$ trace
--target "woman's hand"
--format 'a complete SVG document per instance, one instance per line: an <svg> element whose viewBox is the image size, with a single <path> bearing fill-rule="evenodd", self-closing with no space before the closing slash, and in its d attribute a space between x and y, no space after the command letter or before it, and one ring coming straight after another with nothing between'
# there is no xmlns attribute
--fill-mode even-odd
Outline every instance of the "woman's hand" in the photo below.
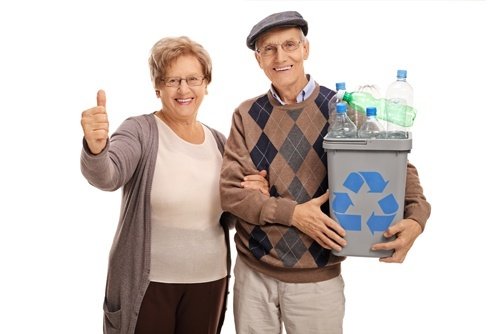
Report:
<svg viewBox="0 0 500 334"><path fill-rule="evenodd" d="M84 111L81 118L81 124L87 144L91 152L96 155L102 152L102 151L106 146L108 138L109 124L106 109L106 96L104 90L99 90L97 94L97 106Z"/></svg>
<svg viewBox="0 0 500 334"><path fill-rule="evenodd" d="M244 188L250 189L254 189L258 190L265 195L269 196L270 195L269 188L269 184L266 178L267 176L267 172L266 170L262 170L257 174L249 175L245 176L242 182L241 181L241 186Z"/></svg>

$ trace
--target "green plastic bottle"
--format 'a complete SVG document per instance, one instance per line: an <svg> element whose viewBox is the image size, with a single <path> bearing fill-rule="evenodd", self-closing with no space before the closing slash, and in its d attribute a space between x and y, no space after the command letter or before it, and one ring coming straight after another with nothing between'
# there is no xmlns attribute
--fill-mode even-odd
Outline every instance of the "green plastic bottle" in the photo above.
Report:
<svg viewBox="0 0 500 334"><path fill-rule="evenodd" d="M393 123L406 128L410 128L413 124L416 114L416 110L412 107L404 104L399 105L397 110L393 108L391 113L387 115L385 106L386 100L382 98L378 99L366 92L346 92L341 91L336 94L337 96L347 103L355 110L364 114L366 113L366 108L371 107L377 107L377 118Z"/></svg>

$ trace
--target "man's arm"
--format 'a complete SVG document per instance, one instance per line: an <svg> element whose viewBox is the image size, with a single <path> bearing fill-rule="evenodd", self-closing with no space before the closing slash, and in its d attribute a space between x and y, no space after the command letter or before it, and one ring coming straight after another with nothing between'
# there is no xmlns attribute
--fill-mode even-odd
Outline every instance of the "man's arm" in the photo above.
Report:
<svg viewBox="0 0 500 334"><path fill-rule="evenodd" d="M431 207L424 196L416 168L412 164L408 163L407 168L404 219L391 226L384 234L385 238L397 237L392 241L373 245L372 250L394 250L392 256L379 259L383 262L392 262L403 263L408 252L419 235L423 232L426 222L430 215Z"/></svg>
<svg viewBox="0 0 500 334"><path fill-rule="evenodd" d="M407 165L407 173L406 184L404 218L407 219L411 219L417 222L420 226L422 231L424 230L426 222L430 215L431 211L431 207L423 193L423 189L421 185L416 167L409 162Z"/></svg>
<svg viewBox="0 0 500 334"><path fill-rule="evenodd" d="M241 179L246 175L255 174L257 169L250 156L248 145L245 136L242 115L237 111L233 116L232 129L226 145L221 176L221 200L223 210L228 211L249 223L259 225L269 223L293 226L316 241L323 247L329 249L341 250L341 246L345 246L346 242L343 238L345 232L340 225L322 212L320 208L322 204L328 200L328 194L326 193L318 198L314 198L307 202L300 204L292 200L279 197L270 197L259 191L241 188Z"/></svg>
<svg viewBox="0 0 500 334"><path fill-rule="evenodd" d="M297 203L291 200L282 198L271 197L255 189L247 189L242 187L241 183L245 176L260 173L251 159L245 136L245 131L241 114L237 110L233 115L231 131L226 144L223 161L220 184L221 194L221 201L223 210L230 212L251 224L262 225L266 223L273 223L285 225L290 225L292 220L293 211Z"/></svg>

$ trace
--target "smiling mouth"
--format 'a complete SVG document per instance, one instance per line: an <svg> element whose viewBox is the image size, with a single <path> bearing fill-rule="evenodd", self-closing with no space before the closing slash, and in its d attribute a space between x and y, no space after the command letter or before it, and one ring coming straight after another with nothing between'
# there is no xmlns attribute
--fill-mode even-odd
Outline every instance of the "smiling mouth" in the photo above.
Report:
<svg viewBox="0 0 500 334"><path fill-rule="evenodd" d="M190 103L193 99L194 98L182 98L184 99L179 98L178 99L174 99L180 104L186 104Z"/></svg>
<svg viewBox="0 0 500 334"><path fill-rule="evenodd" d="M293 66L294 65L289 65L287 66L282 67L278 67L272 68L277 72L282 72L290 70Z"/></svg>

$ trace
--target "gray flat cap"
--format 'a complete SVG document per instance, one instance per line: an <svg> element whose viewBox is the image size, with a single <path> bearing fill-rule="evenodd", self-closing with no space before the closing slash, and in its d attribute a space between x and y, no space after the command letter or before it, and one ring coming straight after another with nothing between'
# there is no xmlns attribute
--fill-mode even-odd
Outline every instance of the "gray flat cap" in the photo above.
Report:
<svg viewBox="0 0 500 334"><path fill-rule="evenodd" d="M301 16L301 14L295 11L286 11L272 14L262 20L253 27L247 38L246 43L251 50L255 50L255 43L258 37L263 33L269 30L277 27L294 26L301 28L304 34L307 35L308 29L308 24L306 20Z"/></svg>

